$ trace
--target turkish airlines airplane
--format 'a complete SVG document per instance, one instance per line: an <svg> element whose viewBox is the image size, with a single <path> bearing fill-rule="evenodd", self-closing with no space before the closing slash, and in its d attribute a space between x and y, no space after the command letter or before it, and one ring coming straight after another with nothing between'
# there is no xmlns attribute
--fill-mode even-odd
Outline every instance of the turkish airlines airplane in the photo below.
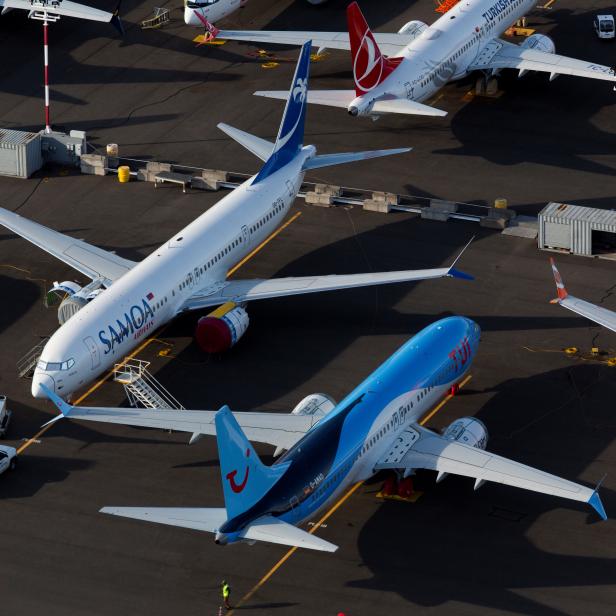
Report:
<svg viewBox="0 0 616 616"><path fill-rule="evenodd" d="M615 312L570 295L565 287L561 276L556 266L554 259L550 258L551 265L557 289L557 298L551 300L551 303L556 303L571 311L576 313L609 329L616 333L616 314Z"/></svg>
<svg viewBox="0 0 616 616"><path fill-rule="evenodd" d="M408 22L396 33L372 33L357 3L350 4L347 10L348 32L306 32L218 30L210 25L209 32L222 39L284 44L301 44L310 39L319 50L329 48L351 50L355 89L315 91L309 93L308 102L347 109L352 116L378 116L385 113L394 113L431 116L445 116L446 112L421 103L431 97L449 81L461 79L474 71L481 71L486 79L493 78L504 68L518 69L520 77L531 70L548 73L551 81L560 73L616 82L616 76L610 67L555 54L555 45L551 38L542 34L532 34L520 46L498 38L508 27L534 7L536 0L461 0L431 26L416 20ZM285 98L286 93L278 91L258 91L256 95L274 98Z"/></svg>
<svg viewBox="0 0 616 616"><path fill-rule="evenodd" d="M32 379L32 396L44 397L43 384L65 397L82 388L120 361L149 334L181 313L216 306L220 308L198 321L196 332L197 343L207 352L220 352L234 345L247 329L249 321L244 305L254 300L391 283L415 281L444 277L472 278L451 266L443 268L345 275L294 277L268 280L226 280L229 270L269 236L284 219L297 196L306 171L349 162L407 152L409 148L317 156L315 146L303 144L310 51L309 42L302 50L277 138L275 144L221 123L218 127L265 162L261 170L161 246L140 263L133 262L0 208L0 224L58 258L90 278L92 282L82 288L74 282L56 283L51 291L68 294L59 307L60 327L45 345Z"/></svg>
<svg viewBox="0 0 616 616"><path fill-rule="evenodd" d="M337 500L352 484L369 478L382 469L395 469L405 477L422 468L437 471L437 482L450 473L475 478L475 489L490 481L591 504L603 520L608 519L597 491L486 451L488 434L483 422L471 417L456 420L440 434L421 426L420 420L433 406L459 384L469 370L479 344L480 327L465 317L451 317L435 322L412 338L338 404L323 394L308 396L289 414L253 412L232 413L227 406L217 411L72 407L42 386L61 412L52 422L67 416L75 419L192 432L191 443L201 435L217 435L225 508L173 508L103 507L104 513L215 533L215 541L220 544L262 541L332 552L338 547L297 527ZM248 439L276 446L276 453L287 450L272 466L263 465Z"/></svg>
<svg viewBox="0 0 616 616"><path fill-rule="evenodd" d="M118 31L123 35L123 28L119 16L118 10L112 13L107 12L68 0L0 0L1 16L14 9L29 11L29 13L46 13L51 16L57 15L96 21L107 23L111 22Z"/></svg>

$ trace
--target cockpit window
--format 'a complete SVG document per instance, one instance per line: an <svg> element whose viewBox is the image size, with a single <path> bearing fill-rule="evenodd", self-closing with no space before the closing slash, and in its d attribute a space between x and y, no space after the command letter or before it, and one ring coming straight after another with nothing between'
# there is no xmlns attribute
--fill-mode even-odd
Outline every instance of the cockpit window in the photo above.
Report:
<svg viewBox="0 0 616 616"><path fill-rule="evenodd" d="M196 9L215 4L220 0L198 0L194 1L190 0L187 0L186 4L187 8ZM178 241L182 239L183 238L178 238Z"/></svg>
<svg viewBox="0 0 616 616"><path fill-rule="evenodd" d="M65 371L70 369L75 365L75 361L72 357L68 360L63 362L46 362L40 359L36 367L44 371Z"/></svg>

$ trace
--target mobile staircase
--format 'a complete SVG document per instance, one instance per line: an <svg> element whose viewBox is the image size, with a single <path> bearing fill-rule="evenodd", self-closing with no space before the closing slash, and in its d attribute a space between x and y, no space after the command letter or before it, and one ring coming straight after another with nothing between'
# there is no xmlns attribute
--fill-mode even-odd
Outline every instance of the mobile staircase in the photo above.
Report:
<svg viewBox="0 0 616 616"><path fill-rule="evenodd" d="M176 398L166 390L163 386L148 370L150 362L142 360L133 359L124 363L116 364L113 371L114 381L121 383L124 387L129 402L132 407L156 408L181 410L185 409Z"/></svg>
<svg viewBox="0 0 616 616"><path fill-rule="evenodd" d="M19 378L31 378L33 374L44 347L50 337L44 337L38 344L31 349L21 358L17 362L17 369Z"/></svg>

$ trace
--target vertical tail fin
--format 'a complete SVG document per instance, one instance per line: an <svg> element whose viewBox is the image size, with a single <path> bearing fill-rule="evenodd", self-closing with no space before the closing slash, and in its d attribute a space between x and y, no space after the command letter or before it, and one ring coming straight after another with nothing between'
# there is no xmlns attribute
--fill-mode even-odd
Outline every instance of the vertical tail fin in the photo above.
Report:
<svg viewBox="0 0 616 616"><path fill-rule="evenodd" d="M353 66L356 95L361 96L372 90L384 80L401 62L403 58L387 58L382 54L370 29L357 3L353 2L347 7L347 19Z"/></svg>
<svg viewBox="0 0 616 616"><path fill-rule="evenodd" d="M228 406L223 406L215 416L216 434L219 453L224 498L229 520L248 510L259 501L284 474L290 463L274 465L270 467L263 464L243 432Z"/></svg>
<svg viewBox="0 0 616 616"><path fill-rule="evenodd" d="M257 183L290 162L299 152L303 146L305 115L306 111L310 60L311 41L307 41L302 47L289 93L278 135L271 155L264 166L256 177L253 183Z"/></svg>
<svg viewBox="0 0 616 616"><path fill-rule="evenodd" d="M556 266L554 259L550 258L551 265L557 289L558 298L552 301L555 303L566 298L568 294L560 274Z"/></svg>

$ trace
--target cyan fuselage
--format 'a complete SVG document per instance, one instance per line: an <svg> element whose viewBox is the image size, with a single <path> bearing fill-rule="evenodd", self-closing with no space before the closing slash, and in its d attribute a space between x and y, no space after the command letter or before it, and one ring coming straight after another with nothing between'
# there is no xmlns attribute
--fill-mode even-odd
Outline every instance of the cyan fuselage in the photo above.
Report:
<svg viewBox="0 0 616 616"><path fill-rule="evenodd" d="M334 500L350 485L373 476L375 465L392 446L398 435L410 425L418 422L455 384L460 382L470 367L479 343L480 327L472 320L457 316L443 319L428 326L407 342L345 398L274 464L291 463L289 469L259 501L244 513L227 521L219 530L231 541L237 540L239 532L250 522L269 513L291 524L298 524L311 518Z"/></svg>

